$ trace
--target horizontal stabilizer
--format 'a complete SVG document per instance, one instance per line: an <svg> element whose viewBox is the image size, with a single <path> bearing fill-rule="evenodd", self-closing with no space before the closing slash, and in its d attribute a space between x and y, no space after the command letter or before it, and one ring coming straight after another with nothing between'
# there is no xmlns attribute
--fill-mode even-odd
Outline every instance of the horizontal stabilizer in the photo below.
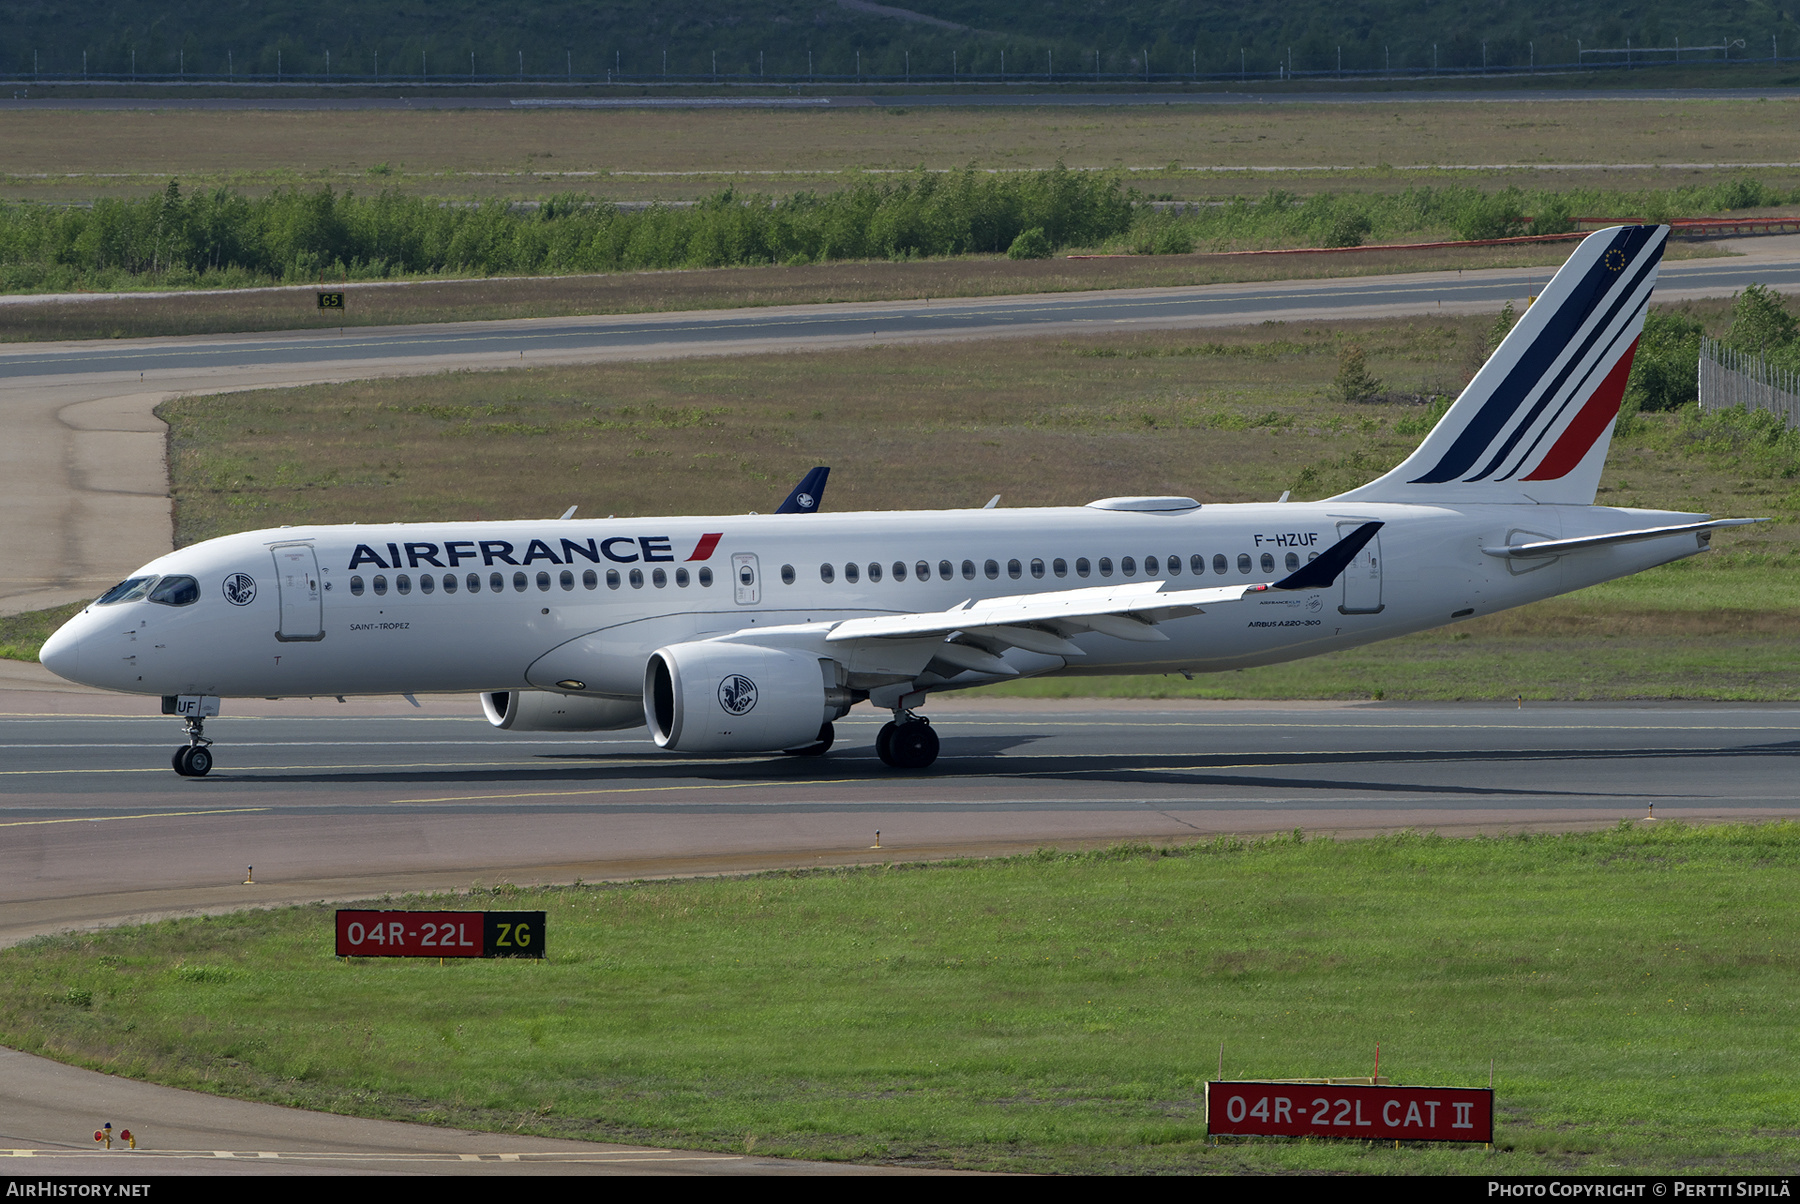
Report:
<svg viewBox="0 0 1800 1204"><path fill-rule="evenodd" d="M1700 522L1564 539L1535 541L1530 543L1482 547L1486 555L1511 559L1529 559L1555 556L1590 548L1645 541L1688 533L1704 533L1716 529L1772 521L1765 518L1711 519Z"/></svg>

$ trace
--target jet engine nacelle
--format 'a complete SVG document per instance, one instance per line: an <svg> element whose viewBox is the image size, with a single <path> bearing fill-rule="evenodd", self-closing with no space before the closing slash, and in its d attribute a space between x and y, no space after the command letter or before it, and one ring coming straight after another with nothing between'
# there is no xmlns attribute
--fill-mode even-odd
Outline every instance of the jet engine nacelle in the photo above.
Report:
<svg viewBox="0 0 1800 1204"><path fill-rule="evenodd" d="M603 699L533 690L499 692L484 692L481 696L483 710L489 722L498 729L514 731L610 731L642 726L645 712L638 701Z"/></svg>
<svg viewBox="0 0 1800 1204"><path fill-rule="evenodd" d="M822 725L842 715L848 706L848 695L836 686L834 663L810 654L737 643L704 641L671 645L654 652L646 665L643 714L657 745L680 752L769 751L800 748L817 742Z"/></svg>

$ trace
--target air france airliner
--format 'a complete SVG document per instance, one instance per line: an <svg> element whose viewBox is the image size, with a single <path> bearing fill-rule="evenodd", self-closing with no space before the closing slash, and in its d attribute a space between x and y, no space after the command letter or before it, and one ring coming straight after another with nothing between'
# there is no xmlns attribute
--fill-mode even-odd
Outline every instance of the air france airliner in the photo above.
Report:
<svg viewBox="0 0 1800 1204"><path fill-rule="evenodd" d="M293 527L218 537L154 559L75 616L42 647L41 662L67 680L160 698L188 731L171 764L183 776L206 775L215 759L203 726L225 698L471 692L494 725L508 731L600 732L645 727L658 747L685 754L826 753L836 720L863 701L893 714L875 743L881 761L898 770L921 770L936 761L939 739L922 711L932 694L1034 676L1217 672L1307 657L1495 613L1706 551L1712 530L1750 520L1595 506L1597 487L1669 229L1645 225L1604 229L1586 238L1413 454L1377 480L1317 503L1203 504L1188 497L1107 497L1079 507L818 513L822 470L805 480L776 515Z"/></svg>

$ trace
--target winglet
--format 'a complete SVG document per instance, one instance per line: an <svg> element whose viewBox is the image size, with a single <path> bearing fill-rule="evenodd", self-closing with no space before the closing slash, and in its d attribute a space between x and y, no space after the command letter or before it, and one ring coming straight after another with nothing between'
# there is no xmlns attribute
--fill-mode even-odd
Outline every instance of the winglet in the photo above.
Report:
<svg viewBox="0 0 1800 1204"><path fill-rule="evenodd" d="M1318 589L1330 587L1384 525L1381 521L1371 521L1363 524L1322 554L1282 580L1275 582L1270 588L1284 591Z"/></svg>
<svg viewBox="0 0 1800 1204"><path fill-rule="evenodd" d="M819 508L830 470L827 466L818 466L805 475L774 513L780 514L803 513L815 513Z"/></svg>

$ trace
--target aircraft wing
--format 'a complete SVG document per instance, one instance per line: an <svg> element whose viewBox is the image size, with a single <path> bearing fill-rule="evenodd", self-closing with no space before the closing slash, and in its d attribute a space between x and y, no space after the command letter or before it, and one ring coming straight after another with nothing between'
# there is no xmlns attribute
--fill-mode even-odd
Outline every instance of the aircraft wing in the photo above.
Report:
<svg viewBox="0 0 1800 1204"><path fill-rule="evenodd" d="M935 656L966 668L1010 675L1015 672L994 654L1008 646L1065 658L1085 655L1068 637L1089 631L1138 642L1160 642L1169 639L1157 626L1166 620L1200 614L1206 607L1231 603L1262 592L1324 589L1332 584L1383 524L1374 521L1361 526L1309 564L1280 581L1193 589L1171 589L1165 580L966 601L945 611L881 616L848 620L832 625L825 637L827 647L890 641L947 640Z"/></svg>

